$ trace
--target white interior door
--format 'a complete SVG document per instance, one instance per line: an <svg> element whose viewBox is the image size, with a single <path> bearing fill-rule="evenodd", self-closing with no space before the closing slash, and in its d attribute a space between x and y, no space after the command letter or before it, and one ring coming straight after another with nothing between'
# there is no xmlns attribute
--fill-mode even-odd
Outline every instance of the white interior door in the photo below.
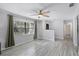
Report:
<svg viewBox="0 0 79 59"><path fill-rule="evenodd" d="M68 22L69 23L65 23L64 26L64 39L71 39L72 37L72 23Z"/></svg>

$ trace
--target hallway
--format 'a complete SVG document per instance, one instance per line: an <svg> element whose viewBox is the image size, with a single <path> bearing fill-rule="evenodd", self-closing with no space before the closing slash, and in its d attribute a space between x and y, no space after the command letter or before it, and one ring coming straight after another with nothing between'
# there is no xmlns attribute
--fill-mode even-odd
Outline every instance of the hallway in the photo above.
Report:
<svg viewBox="0 0 79 59"><path fill-rule="evenodd" d="M73 46L72 41L68 40L60 40L62 41L58 40L55 42L50 41L46 40L36 40L34 41L33 41L29 43L26 44L26 43L22 45L15 47L9 49L5 51L2 51L2 56L76 56L77 54L77 48Z"/></svg>

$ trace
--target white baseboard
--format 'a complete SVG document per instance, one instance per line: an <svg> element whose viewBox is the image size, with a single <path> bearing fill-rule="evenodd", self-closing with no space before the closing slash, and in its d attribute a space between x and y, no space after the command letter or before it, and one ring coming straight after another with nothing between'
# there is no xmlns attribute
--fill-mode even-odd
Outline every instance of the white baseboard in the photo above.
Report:
<svg viewBox="0 0 79 59"><path fill-rule="evenodd" d="M1 51L4 51L11 48L16 47L22 45L26 43L28 43L32 41L34 40L32 40L28 42L23 42L18 44L14 44L16 45L11 47L5 48L1 48Z"/></svg>

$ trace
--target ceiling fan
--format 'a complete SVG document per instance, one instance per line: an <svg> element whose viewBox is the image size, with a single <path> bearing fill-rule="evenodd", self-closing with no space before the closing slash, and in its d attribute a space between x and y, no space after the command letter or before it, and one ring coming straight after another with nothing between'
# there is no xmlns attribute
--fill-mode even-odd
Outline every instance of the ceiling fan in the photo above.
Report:
<svg viewBox="0 0 79 59"><path fill-rule="evenodd" d="M38 16L38 18L42 17L40 16L49 17L48 13L50 13L50 11L46 11L42 9L38 10L32 10L36 13L31 16L36 16L34 15Z"/></svg>
<svg viewBox="0 0 79 59"><path fill-rule="evenodd" d="M48 4L47 3L45 4L40 4L40 6L44 6L40 9L37 8L37 10L32 10L34 14L30 16L38 16L38 18L41 18L41 16L46 17L51 17L48 15L50 12L48 9L54 5L52 3Z"/></svg>

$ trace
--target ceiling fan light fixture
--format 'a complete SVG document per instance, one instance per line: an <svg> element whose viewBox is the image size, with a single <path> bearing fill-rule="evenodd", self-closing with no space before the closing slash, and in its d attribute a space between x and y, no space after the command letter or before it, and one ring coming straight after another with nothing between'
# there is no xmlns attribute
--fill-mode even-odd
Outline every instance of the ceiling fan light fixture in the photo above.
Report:
<svg viewBox="0 0 79 59"><path fill-rule="evenodd" d="M42 15L38 15L38 18L42 17Z"/></svg>
<svg viewBox="0 0 79 59"><path fill-rule="evenodd" d="M50 14L50 11L46 11L41 9L40 11L39 9L39 12L34 11L37 13L38 18L45 16L43 17L49 17L48 14L49 12Z"/></svg>

